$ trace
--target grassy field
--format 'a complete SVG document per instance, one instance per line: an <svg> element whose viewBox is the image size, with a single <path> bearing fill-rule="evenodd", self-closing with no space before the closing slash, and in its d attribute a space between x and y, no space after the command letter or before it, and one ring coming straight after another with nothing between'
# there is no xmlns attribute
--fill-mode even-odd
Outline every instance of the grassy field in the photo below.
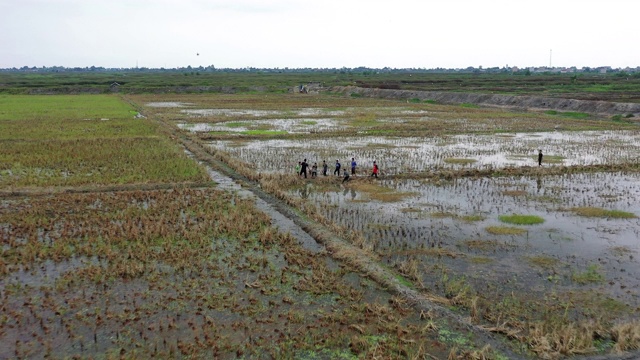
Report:
<svg viewBox="0 0 640 360"><path fill-rule="evenodd" d="M130 105L113 95L41 96L10 96L2 95L0 101L0 186L14 188L36 186L60 186L126 184L139 183L207 181L206 174L175 145L165 138L154 123L147 119L134 117L137 113Z"/></svg>

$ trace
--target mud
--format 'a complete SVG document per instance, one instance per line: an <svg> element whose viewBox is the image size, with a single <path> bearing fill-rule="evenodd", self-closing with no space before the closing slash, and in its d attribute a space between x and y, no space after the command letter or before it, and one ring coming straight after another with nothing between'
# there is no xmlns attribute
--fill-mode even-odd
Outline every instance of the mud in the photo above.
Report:
<svg viewBox="0 0 640 360"><path fill-rule="evenodd" d="M460 104L465 103L521 110L546 110L571 111L610 116L632 114L636 117L640 117L640 104L634 103L623 103L555 98L531 96L519 96L492 94L464 93L428 91L419 91L363 88L349 86L345 87L331 87L328 91L347 95L358 94L363 96L393 99L409 99L432 100L446 104Z"/></svg>

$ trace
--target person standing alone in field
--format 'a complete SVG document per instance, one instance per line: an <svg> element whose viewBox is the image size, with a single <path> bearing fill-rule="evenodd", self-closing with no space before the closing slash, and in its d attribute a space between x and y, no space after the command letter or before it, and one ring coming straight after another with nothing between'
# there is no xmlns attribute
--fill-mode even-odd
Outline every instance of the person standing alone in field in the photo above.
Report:
<svg viewBox="0 0 640 360"><path fill-rule="evenodd" d="M540 148L538 155L538 165L541 166L542 164L543 154L541 149Z"/></svg>
<svg viewBox="0 0 640 360"><path fill-rule="evenodd" d="M357 164L354 157L353 159L352 157L351 166L351 175L355 175L356 173L356 168Z"/></svg>
<svg viewBox="0 0 640 360"><path fill-rule="evenodd" d="M378 175L379 169L377 164L375 160L373 163L373 168L371 176L378 178Z"/></svg>
<svg viewBox="0 0 640 360"><path fill-rule="evenodd" d="M336 160L335 168L334 173L334 175L340 176L340 171L341 165L339 161L340 160Z"/></svg>

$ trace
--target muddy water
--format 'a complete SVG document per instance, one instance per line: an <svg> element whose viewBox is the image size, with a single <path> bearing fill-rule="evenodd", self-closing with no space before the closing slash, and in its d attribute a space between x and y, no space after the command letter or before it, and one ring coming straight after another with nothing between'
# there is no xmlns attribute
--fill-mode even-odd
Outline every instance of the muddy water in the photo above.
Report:
<svg viewBox="0 0 640 360"><path fill-rule="evenodd" d="M584 165L635 162L640 154L640 137L637 131L587 131L579 132L525 133L489 135L461 135L425 138L362 137L344 139L338 138L298 140L275 140L247 142L242 146L231 146L232 141L215 141L211 143L212 147L226 151L238 158L255 166L259 172L286 172L291 170L297 162L304 158L320 163L325 159L332 164L338 159L344 162L354 157L367 172L373 161L377 161L382 171L388 175L410 172L418 172L447 169L476 168L502 168L508 166L537 166L537 150L541 148L544 154L543 165ZM455 159L468 159L470 164L458 164Z"/></svg>
<svg viewBox="0 0 640 360"><path fill-rule="evenodd" d="M550 289L571 290L577 287L596 289L635 307L640 306L640 261L640 222L639 218L627 219L589 218L576 215L571 209L577 207L594 207L631 212L640 216L640 174L586 174L563 176L481 179L462 179L435 185L414 180L380 181L385 186L415 195L400 202L386 203L368 200L366 195L347 186L333 191L315 191L312 183L303 192L295 191L296 196L306 196L328 218L335 222L362 232L388 263L413 258L420 259L425 283L436 285L433 267L446 266L458 275L471 277L478 287L499 283L512 290L533 289L541 294ZM578 287L571 281L571 274L584 271L590 265L596 265L605 277L606 282ZM525 226L512 225L501 223L497 216L511 214L537 215L545 219L544 224ZM492 235L486 229L491 226L512 226L527 231L520 235ZM527 259L537 256L553 259L554 265L551 270L537 267ZM458 254L454 257L429 255L429 251L439 248L447 249ZM481 221L464 221L463 216L481 216ZM472 242L492 245L482 248L470 246ZM470 261L476 257L489 258L481 263Z"/></svg>

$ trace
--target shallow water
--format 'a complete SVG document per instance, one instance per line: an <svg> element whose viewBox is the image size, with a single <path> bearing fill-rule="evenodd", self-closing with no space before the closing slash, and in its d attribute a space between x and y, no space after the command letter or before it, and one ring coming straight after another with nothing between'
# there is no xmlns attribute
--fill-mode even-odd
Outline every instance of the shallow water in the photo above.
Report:
<svg viewBox="0 0 640 360"><path fill-rule="evenodd" d="M226 151L250 164L262 172L286 172L292 169L301 159L306 158L319 163L326 159L332 165L336 159L345 162L354 157L368 172L374 159L386 175L434 170L472 168L478 169L489 168L502 168L508 166L537 166L537 150L541 148L544 154L543 165L585 165L635 162L640 155L640 134L636 131L586 131L573 132L524 133L489 135L458 135L439 137L418 138L376 137L362 137L292 140L258 140L245 142L243 146L231 146L232 141L214 141L210 143L212 147ZM468 159L475 162L469 164L450 163L456 159Z"/></svg>
<svg viewBox="0 0 640 360"><path fill-rule="evenodd" d="M384 261L391 263L408 257L420 259L423 269L425 283L435 283L430 268L442 262L456 274L472 277L476 285L492 283L509 284L506 288L515 290L530 287L542 292L554 287L567 290L577 287L570 280L572 273L582 271L589 265L596 264L607 279L605 284L593 287L636 307L640 304L637 293L640 288L640 269L638 258L640 250L640 219L613 219L580 217L569 209L576 207L594 207L631 212L640 216L640 174L603 173L560 176L483 179L459 179L438 185L415 180L381 181L380 183L399 191L416 193L403 201L388 203L367 200L367 196L347 186L335 191L316 191L313 184L293 193L316 203L319 211L334 222L361 232L383 256ZM546 221L541 225L520 226L501 223L497 216L513 214L539 215ZM528 231L521 235L491 235L486 228L490 226L513 226ZM552 271L538 268L527 261L530 256L541 256L554 259L558 262ZM460 255L454 258L427 255L429 249L446 248ZM473 242L495 243L486 249L480 249L467 245ZM464 215L481 215L484 221L463 221ZM489 262L477 264L469 260L477 256L489 258ZM551 283L547 277L559 275L559 280ZM520 279L511 285L513 277Z"/></svg>
<svg viewBox="0 0 640 360"><path fill-rule="evenodd" d="M241 133L250 130L259 129L266 126L275 131L286 131L289 133L314 133L339 130L348 128L349 126L345 125L339 121L327 118L299 118L295 119L275 119L255 121L235 121L231 123L225 122L212 124L206 123L180 123L176 125L180 128L194 132L236 132Z"/></svg>

